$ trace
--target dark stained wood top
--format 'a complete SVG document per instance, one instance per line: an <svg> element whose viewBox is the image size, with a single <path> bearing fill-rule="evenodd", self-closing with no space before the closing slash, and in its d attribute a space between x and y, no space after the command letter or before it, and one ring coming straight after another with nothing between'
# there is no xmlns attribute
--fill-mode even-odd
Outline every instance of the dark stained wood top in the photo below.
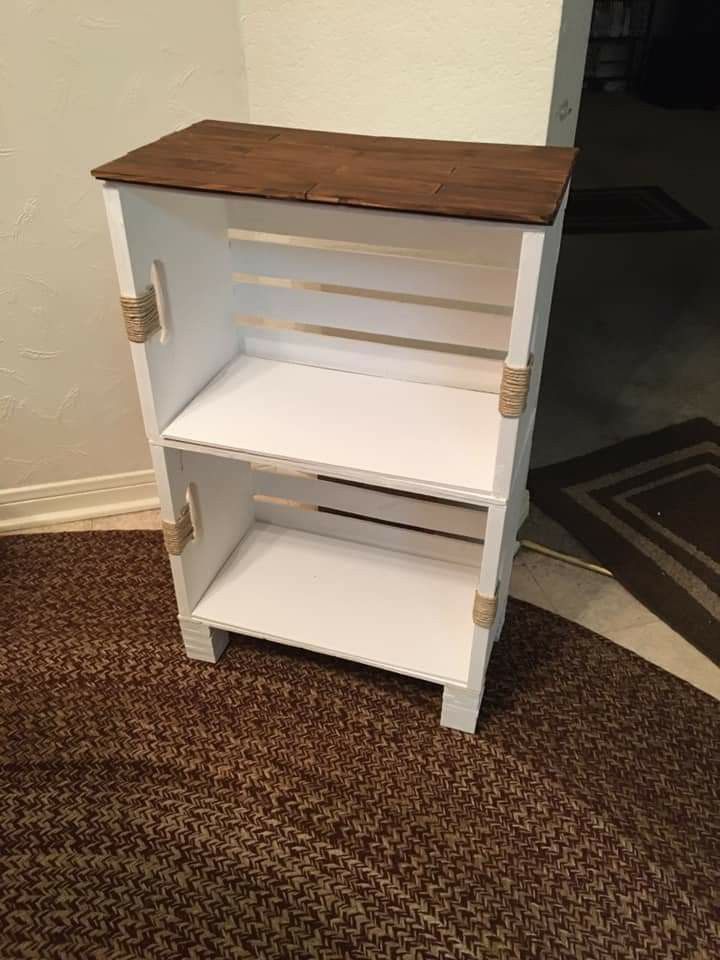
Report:
<svg viewBox="0 0 720 960"><path fill-rule="evenodd" d="M578 152L572 148L489 144L367 136L295 129L251 124L205 120L135 150L91 171L99 179L222 193L386 209L398 211L533 224L553 223Z"/></svg>

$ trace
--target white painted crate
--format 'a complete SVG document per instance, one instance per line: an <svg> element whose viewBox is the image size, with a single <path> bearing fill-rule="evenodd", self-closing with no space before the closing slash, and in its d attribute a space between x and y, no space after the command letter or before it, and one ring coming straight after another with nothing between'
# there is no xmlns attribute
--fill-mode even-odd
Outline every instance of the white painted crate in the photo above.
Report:
<svg viewBox="0 0 720 960"><path fill-rule="evenodd" d="M312 649L443 684L443 724L470 732L475 728L490 651L502 628L525 484L562 215L551 226L540 227L110 183L103 188L122 297L139 298L151 282L155 285L161 329L131 349L160 491L163 520L173 525L189 500L194 536L171 560L186 651L190 657L216 661L231 631ZM504 366L532 369L526 411L519 417L501 416L498 397Z"/></svg>

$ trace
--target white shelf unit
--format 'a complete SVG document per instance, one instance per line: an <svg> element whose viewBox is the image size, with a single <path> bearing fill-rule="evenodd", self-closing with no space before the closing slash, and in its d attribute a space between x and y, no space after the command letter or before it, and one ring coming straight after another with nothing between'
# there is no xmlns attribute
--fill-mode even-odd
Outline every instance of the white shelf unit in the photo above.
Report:
<svg viewBox="0 0 720 960"><path fill-rule="evenodd" d="M156 471L186 652L192 657L216 662L231 632L262 637L430 680L444 687L441 723L464 731L475 730L491 648L502 630L518 525L526 501L525 484L562 214L550 226L534 226L108 182L103 189L122 297L138 303L152 282L160 326L131 344L143 415ZM499 411L504 367L530 376L524 408L508 416Z"/></svg>

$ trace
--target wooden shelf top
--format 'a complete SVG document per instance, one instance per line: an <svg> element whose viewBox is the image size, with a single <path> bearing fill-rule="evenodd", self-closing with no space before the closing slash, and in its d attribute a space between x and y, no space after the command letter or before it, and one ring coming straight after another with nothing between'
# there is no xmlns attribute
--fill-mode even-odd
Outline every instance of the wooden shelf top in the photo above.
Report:
<svg viewBox="0 0 720 960"><path fill-rule="evenodd" d="M230 122L203 120L93 169L92 174L99 179L248 196L344 205L465 218L545 225L554 221L578 151L573 148L473 143L366 136Z"/></svg>

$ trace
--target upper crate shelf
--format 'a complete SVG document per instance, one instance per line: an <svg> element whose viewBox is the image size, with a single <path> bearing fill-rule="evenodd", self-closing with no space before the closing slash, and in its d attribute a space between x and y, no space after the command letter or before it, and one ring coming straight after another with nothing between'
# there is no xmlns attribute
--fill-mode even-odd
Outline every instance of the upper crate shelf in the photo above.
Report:
<svg viewBox="0 0 720 960"><path fill-rule="evenodd" d="M496 394L359 374L295 363L239 355L163 430L163 438L175 446L198 445L252 459L271 461L292 469L330 474L350 480L387 485L394 488L481 504L492 502L500 419Z"/></svg>
<svg viewBox="0 0 720 960"><path fill-rule="evenodd" d="M473 143L366 136L204 120L93 169L93 176L106 180L277 199L294 200L533 225L548 225L554 222L578 152L570 148Z"/></svg>

